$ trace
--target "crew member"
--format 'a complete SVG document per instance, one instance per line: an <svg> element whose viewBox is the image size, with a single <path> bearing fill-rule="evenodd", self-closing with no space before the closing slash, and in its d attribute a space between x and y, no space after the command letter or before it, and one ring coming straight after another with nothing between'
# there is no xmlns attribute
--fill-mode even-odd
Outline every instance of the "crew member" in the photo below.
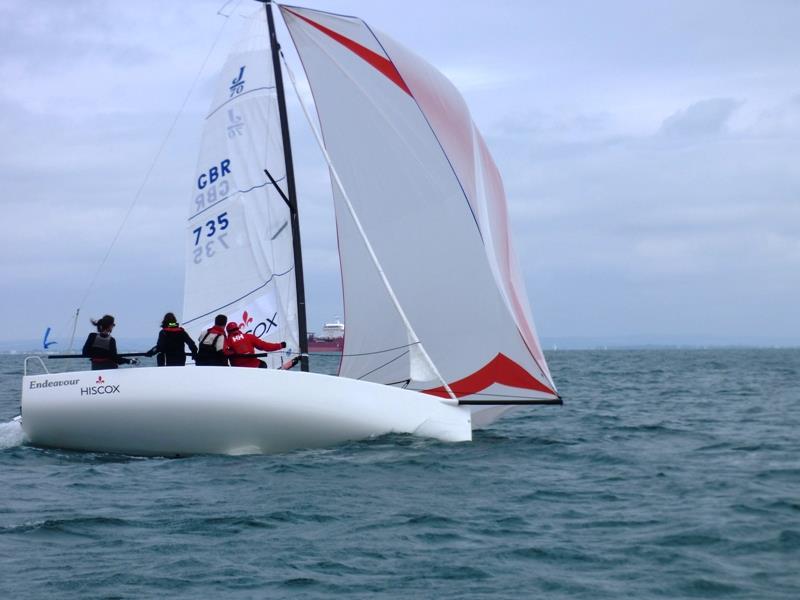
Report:
<svg viewBox="0 0 800 600"><path fill-rule="evenodd" d="M250 333L242 333L238 324L232 322L227 324L226 329L228 336L225 347L225 351L230 357L229 359L232 366L258 368L267 368L267 364L263 361L254 356L250 357L241 355L253 354L256 348L267 351L272 351L279 350L286 347L286 342L274 343L264 341Z"/></svg>
<svg viewBox="0 0 800 600"><path fill-rule="evenodd" d="M186 331L180 327L174 314L168 311L163 318L156 346L147 353L150 357L156 353L157 366L182 366L186 365L185 345L189 347L192 357L196 358L198 350L197 346Z"/></svg>
<svg viewBox="0 0 800 600"><path fill-rule="evenodd" d="M90 358L92 370L117 369L119 364L138 364L138 360L123 357L118 354L116 342L111 333L115 325L114 317L110 315L105 315L98 320L91 319L92 324L96 326L97 332L90 333L82 349L82 356Z"/></svg>
<svg viewBox="0 0 800 600"><path fill-rule="evenodd" d="M195 359L196 365L203 366L228 366L228 359L225 353L225 346L226 338L224 328L227 322L227 316L220 314L215 317L214 325L203 333L199 339L199 347Z"/></svg>

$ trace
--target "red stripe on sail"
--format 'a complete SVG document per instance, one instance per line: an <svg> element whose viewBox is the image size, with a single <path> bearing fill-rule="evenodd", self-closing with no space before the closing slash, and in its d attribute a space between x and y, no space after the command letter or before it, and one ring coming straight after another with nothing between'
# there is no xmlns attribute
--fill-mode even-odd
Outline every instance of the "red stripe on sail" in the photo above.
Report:
<svg viewBox="0 0 800 600"><path fill-rule="evenodd" d="M284 7L284 10L301 19L333 39L350 50L379 71L399 87L412 98L413 95L393 63L388 59L380 55L360 44L288 8Z"/></svg>
<svg viewBox="0 0 800 600"><path fill-rule="evenodd" d="M456 397L462 397L478 393L496 383L511 387L526 389L557 395L554 391L536 379L521 366L503 354L499 352L496 357L476 372L451 384L450 387ZM445 398L450 397L446 389L442 386L437 388L422 391L426 393Z"/></svg>

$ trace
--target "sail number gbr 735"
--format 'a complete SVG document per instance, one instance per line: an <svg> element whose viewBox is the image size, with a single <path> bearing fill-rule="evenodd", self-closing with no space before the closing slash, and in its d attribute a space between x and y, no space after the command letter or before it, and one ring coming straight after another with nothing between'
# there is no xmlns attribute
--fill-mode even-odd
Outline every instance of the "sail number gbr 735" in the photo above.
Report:
<svg viewBox="0 0 800 600"><path fill-rule="evenodd" d="M223 212L192 230L194 237L193 259L195 264L199 264L205 259L210 259L220 250L227 250L229 247L225 239L227 234L223 232L229 227L229 221L227 217L227 212ZM199 194L196 199L197 209L201 212L202 205L208 201L209 206L224 199L228 193L228 184L225 178L231 174L231 159L220 160L219 167L215 164L198 176L196 183ZM220 179L220 185L224 185L224 189L220 190L223 197L219 197L215 184ZM209 192L207 198L205 192Z"/></svg>
<svg viewBox="0 0 800 600"><path fill-rule="evenodd" d="M212 258L218 250L225 250L229 248L228 244L225 239L227 234L225 231L229 226L229 222L226 211L216 216L216 219L211 219L207 221L193 230L195 247L193 251L195 264L201 263L204 258Z"/></svg>

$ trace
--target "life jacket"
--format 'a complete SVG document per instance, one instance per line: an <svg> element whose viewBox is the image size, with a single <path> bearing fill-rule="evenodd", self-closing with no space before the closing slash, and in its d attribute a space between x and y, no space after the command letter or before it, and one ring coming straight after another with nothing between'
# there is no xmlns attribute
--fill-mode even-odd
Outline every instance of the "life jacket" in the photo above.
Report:
<svg viewBox="0 0 800 600"><path fill-rule="evenodd" d="M108 334L97 333L91 345L90 350L92 358L97 359L110 359L111 355L111 336Z"/></svg>
<svg viewBox="0 0 800 600"><path fill-rule="evenodd" d="M196 346L186 333L184 329L175 323L171 323L170 325L161 329L156 346L157 352L156 357L158 366L180 366L185 365L186 359L184 351L184 345L188 344L193 353L197 350Z"/></svg>
<svg viewBox="0 0 800 600"><path fill-rule="evenodd" d="M118 361L123 363L124 359L119 359L116 354L116 345L113 337L107 333L92 333L88 337L83 349L83 355L89 357L92 365L92 369L112 369L117 368Z"/></svg>
<svg viewBox="0 0 800 600"><path fill-rule="evenodd" d="M198 351L195 360L195 364L201 366L228 366L227 359L223 350L224 346L224 339L225 334L220 327L212 327L203 334L199 339ZM223 343L219 345L217 344L222 337Z"/></svg>

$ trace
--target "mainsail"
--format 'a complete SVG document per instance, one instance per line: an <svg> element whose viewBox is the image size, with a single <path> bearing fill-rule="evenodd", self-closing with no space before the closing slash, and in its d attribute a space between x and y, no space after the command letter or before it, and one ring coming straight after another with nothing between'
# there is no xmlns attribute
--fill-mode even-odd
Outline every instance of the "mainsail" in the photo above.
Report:
<svg viewBox="0 0 800 600"><path fill-rule="evenodd" d="M536 335L510 237L504 189L497 168L458 91L440 72L386 35L373 30L360 19L283 5L281 10L308 77L328 154L343 189L333 185L347 329L340 372L342 376L404 386L446 398L446 389L421 362L408 328L396 309L398 303L442 377L462 402L504 400L510 403L554 399L558 396ZM379 276L367 243L375 253L392 291ZM345 200L346 194L367 237L362 237Z"/></svg>
<svg viewBox="0 0 800 600"><path fill-rule="evenodd" d="M186 267L183 318L185 326L194 337L212 324L215 316L221 313L262 339L273 341L285 340L290 350L299 349L298 322L290 210L265 174L265 168L279 185L285 186L285 162L265 12L261 8L247 19L240 38L223 67L205 124L186 230ZM270 367L280 366L281 356L270 356Z"/></svg>

